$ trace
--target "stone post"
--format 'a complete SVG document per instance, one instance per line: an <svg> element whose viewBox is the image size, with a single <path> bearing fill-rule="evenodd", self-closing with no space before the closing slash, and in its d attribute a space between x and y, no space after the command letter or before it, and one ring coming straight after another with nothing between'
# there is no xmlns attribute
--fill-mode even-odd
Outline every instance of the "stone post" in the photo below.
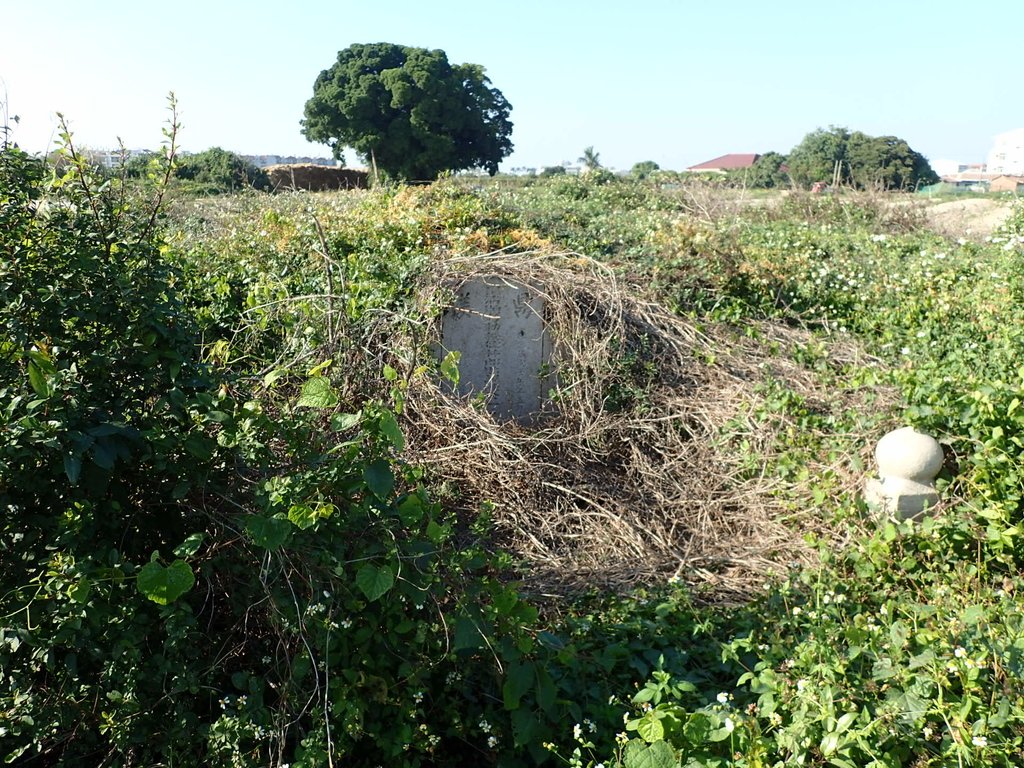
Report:
<svg viewBox="0 0 1024 768"><path fill-rule="evenodd" d="M931 436L918 432L911 427L905 427L890 432L881 438L875 450L875 457L878 467L879 478L869 478L865 485L865 499L870 509L876 510L885 515L892 515L901 519L918 518L927 509L935 506L940 499L933 483L942 466L944 457L940 444Z"/></svg>

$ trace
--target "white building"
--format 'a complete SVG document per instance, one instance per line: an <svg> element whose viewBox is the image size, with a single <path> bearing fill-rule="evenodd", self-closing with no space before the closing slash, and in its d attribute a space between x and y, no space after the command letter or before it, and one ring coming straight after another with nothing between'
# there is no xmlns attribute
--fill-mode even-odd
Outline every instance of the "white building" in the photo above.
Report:
<svg viewBox="0 0 1024 768"><path fill-rule="evenodd" d="M993 146L988 155L987 171L994 174L1019 175L1024 175L1024 127L995 136Z"/></svg>

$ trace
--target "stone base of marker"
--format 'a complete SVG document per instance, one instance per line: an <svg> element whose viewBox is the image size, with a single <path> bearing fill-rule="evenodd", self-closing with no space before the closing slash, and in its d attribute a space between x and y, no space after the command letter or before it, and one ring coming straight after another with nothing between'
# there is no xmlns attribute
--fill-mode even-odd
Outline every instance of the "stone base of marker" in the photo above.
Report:
<svg viewBox="0 0 1024 768"><path fill-rule="evenodd" d="M919 518L926 510L934 507L939 502L939 495L933 486L904 479L891 477L882 479L871 478L865 482L864 497L869 509L887 517L892 516L900 519Z"/></svg>
<svg viewBox="0 0 1024 768"><path fill-rule="evenodd" d="M888 433L880 440L874 452L880 477L867 479L863 493L868 507L886 516L894 516L902 519L917 518L938 503L939 497L933 482L942 466L944 455L940 444L932 437L919 432L909 426Z"/></svg>

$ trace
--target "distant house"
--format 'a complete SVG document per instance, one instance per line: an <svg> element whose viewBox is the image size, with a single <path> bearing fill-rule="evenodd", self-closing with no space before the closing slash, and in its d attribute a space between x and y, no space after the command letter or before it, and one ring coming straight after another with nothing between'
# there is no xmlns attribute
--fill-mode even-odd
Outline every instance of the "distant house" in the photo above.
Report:
<svg viewBox="0 0 1024 768"><path fill-rule="evenodd" d="M1024 127L995 136L988 158L988 171L996 174L1017 175L1024 174Z"/></svg>
<svg viewBox="0 0 1024 768"><path fill-rule="evenodd" d="M942 181L953 185L959 188L969 188L973 191L985 191L988 187L989 183L1000 174L987 172L984 164L966 166L967 169L955 174L941 177ZM973 170L979 168L983 170Z"/></svg>
<svg viewBox="0 0 1024 768"><path fill-rule="evenodd" d="M723 173L732 170L751 168L760 156L759 154L727 154L694 166L688 168L688 172L712 172Z"/></svg>
<svg viewBox="0 0 1024 768"><path fill-rule="evenodd" d="M1024 177L1020 176L1000 175L989 181L989 191L994 192L1008 192L1019 193L1024 192Z"/></svg>

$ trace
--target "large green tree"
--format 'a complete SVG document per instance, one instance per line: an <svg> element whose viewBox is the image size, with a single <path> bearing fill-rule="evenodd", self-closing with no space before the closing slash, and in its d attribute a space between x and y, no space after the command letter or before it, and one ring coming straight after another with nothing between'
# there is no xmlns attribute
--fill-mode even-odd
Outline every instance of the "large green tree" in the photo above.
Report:
<svg viewBox="0 0 1024 768"><path fill-rule="evenodd" d="M786 169L787 157L774 151L770 151L758 157L750 168L736 169L728 172L727 177L731 184L752 188L781 188L789 186L789 179Z"/></svg>
<svg viewBox="0 0 1024 768"><path fill-rule="evenodd" d="M502 159L512 152L510 105L499 90L492 87L481 66L473 64L451 65L443 51L381 43L353 45L339 52L336 63L316 78L313 97L306 102L301 131L309 140L328 144L338 159L347 145L380 169L396 177L412 180L433 180L441 171L481 168L494 176Z"/></svg>
<svg viewBox="0 0 1024 768"><path fill-rule="evenodd" d="M922 184L938 183L939 179L924 156L912 149L905 140L892 136L872 137L860 132L854 132L847 143L846 156L853 182L862 189L912 189Z"/></svg>
<svg viewBox="0 0 1024 768"><path fill-rule="evenodd" d="M913 150L905 140L894 136L874 137L859 131L851 132L847 129L832 126L828 130L818 129L806 135L800 144L791 151L787 163L789 175L797 185L807 186L819 181L837 181L857 188L887 190L910 189L937 181L937 176L924 156Z"/></svg>
<svg viewBox="0 0 1024 768"><path fill-rule="evenodd" d="M845 175L846 147L850 132L846 129L833 126L828 129L818 129L806 135L802 141L788 155L787 165L789 174L794 183L801 186L808 186L820 181L832 182L836 166L840 163L840 173ZM849 181L848 177L841 175L839 181Z"/></svg>

